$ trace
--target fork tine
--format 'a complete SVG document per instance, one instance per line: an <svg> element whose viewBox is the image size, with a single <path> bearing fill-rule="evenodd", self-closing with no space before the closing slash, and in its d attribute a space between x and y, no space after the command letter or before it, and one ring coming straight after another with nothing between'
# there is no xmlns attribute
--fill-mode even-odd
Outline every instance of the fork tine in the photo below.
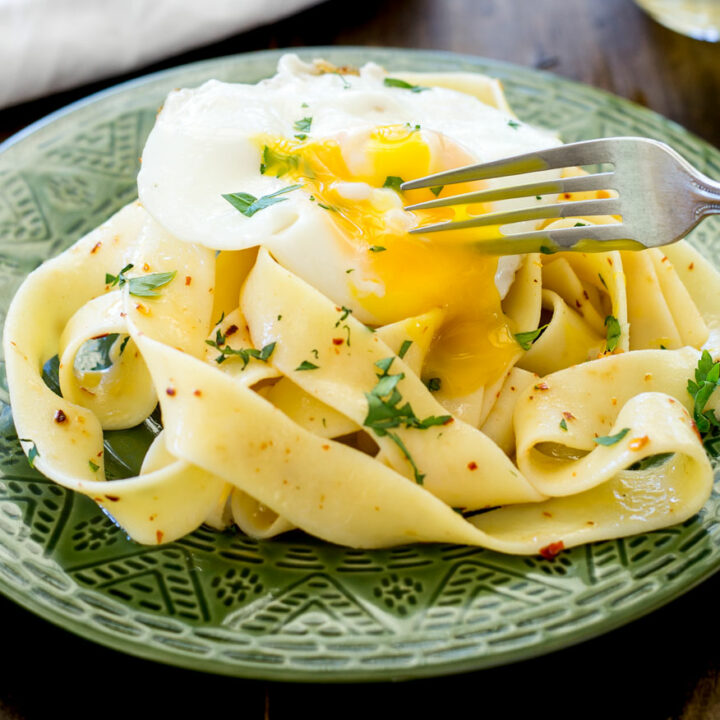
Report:
<svg viewBox="0 0 720 720"><path fill-rule="evenodd" d="M503 235L472 241L474 246L486 253L496 255L505 255L535 252L551 253L567 249L571 249L581 241L588 241L580 249L584 252L604 252L616 249L629 249L632 244L643 250L644 245L630 239L627 227L623 224L608 224L606 225L591 225L553 230L545 230Z"/></svg>
<svg viewBox="0 0 720 720"><path fill-rule="evenodd" d="M405 210L410 211L440 207L445 207L463 204L492 202L529 196L536 196L614 188L614 172L601 173L560 179L553 181L540 182L455 195L406 206Z"/></svg>
<svg viewBox="0 0 720 720"><path fill-rule="evenodd" d="M400 187L402 191L512 175L541 171L550 169L609 162L611 161L611 152L608 148L608 141L601 139L578 142L489 162L443 172L403 183Z"/></svg>
<svg viewBox="0 0 720 720"><path fill-rule="evenodd" d="M458 221L449 221L425 226L421 226L410 231L411 234L422 234L442 231L463 229L495 225L504 225L524 221L579 216L606 215L615 215L620 214L620 201L615 198L561 203L555 203L534 207L502 212L486 213L468 220Z"/></svg>

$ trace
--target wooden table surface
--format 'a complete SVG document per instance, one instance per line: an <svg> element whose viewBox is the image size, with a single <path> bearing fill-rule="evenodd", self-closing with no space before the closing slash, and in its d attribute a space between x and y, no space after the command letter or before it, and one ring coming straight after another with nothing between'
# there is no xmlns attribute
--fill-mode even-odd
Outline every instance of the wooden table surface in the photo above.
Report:
<svg viewBox="0 0 720 720"><path fill-rule="evenodd" d="M692 719L720 717L720 628L717 621L720 592L720 576L712 578L663 609L628 626L578 646L515 665L471 674L397 684L312 686L264 683L198 674L143 661L102 648L62 631L1 597L3 671L0 675L0 719L41 719L66 715L73 718L238 716L244 718L339 717L351 708L368 716L428 717L432 699L441 702L444 716L588 718ZM0 140L59 107L118 81L166 67L196 60L265 48L341 44L443 49L484 56L542 68L616 93L654 109L716 145L720 145L720 46L690 40L654 24L628 0L365 0L355 3L330 0L297 16L170 59L135 73L0 111Z"/></svg>

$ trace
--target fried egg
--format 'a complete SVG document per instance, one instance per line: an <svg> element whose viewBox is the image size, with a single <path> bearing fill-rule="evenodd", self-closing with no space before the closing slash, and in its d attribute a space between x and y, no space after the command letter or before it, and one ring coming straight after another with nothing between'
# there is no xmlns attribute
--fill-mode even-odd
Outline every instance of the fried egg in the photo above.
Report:
<svg viewBox="0 0 720 720"><path fill-rule="evenodd" d="M367 64L356 74L341 74L289 55L281 58L276 76L254 85L210 81L195 90L178 90L169 95L145 146L138 182L140 200L151 215L179 239L227 252L263 245L282 264L363 322L377 327L441 307L445 318L428 357L429 371L442 378L446 391L461 395L496 380L518 348L500 303L510 286L519 262L518 257L498 258L483 254L479 248L484 233L494 229L479 229L459 243L456 234L409 235L407 230L426 223L456 219L511 206L517 201L407 213L403 205L483 187L489 183L399 192L400 182L444 170L555 145L559 140L463 93L440 87L427 88L396 81L377 65Z"/></svg>

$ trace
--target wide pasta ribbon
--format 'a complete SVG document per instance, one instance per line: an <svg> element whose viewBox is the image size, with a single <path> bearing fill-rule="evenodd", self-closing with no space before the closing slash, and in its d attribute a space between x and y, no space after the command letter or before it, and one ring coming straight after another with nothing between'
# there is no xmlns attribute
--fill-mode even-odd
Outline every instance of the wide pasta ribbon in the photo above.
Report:
<svg viewBox="0 0 720 720"><path fill-rule="evenodd" d="M391 372L404 374L397 387L402 394L402 404L409 402L418 418L444 416L445 410L404 362L368 328L335 306L330 300L276 263L266 251L262 251L244 286L241 304L256 346L277 342L271 362L307 392L363 426L368 412L367 394L378 384L379 363L392 361ZM456 419L451 422L422 429L399 427L393 429L425 478L425 487L450 505L474 509L512 502L535 501L543 499L520 474L501 450L478 430ZM394 469L411 477L409 460L389 437L376 434L375 438Z"/></svg>

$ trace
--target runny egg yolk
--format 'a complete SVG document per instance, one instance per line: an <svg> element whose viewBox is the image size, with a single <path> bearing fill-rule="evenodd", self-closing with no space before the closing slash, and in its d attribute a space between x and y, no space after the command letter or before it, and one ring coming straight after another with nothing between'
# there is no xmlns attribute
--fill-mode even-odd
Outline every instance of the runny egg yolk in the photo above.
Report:
<svg viewBox="0 0 720 720"><path fill-rule="evenodd" d="M498 228L481 228L472 234L440 233L424 236L408 235L409 228L446 220L464 219L488 210L480 205L424 210L413 214L403 211L402 205L477 189L480 183L454 185L447 188L422 189L399 193L399 182L474 162L472 157L447 137L397 124L325 139L296 140L268 137L258 139L263 152L262 172L303 184L303 190L331 216L356 261L347 278L358 303L375 317L379 324L390 323L440 307L444 310L444 321L431 346L423 371L424 378L440 378L442 390L449 395L467 394L500 378L520 351L501 307L495 280L498 258L482 253L475 242Z"/></svg>

